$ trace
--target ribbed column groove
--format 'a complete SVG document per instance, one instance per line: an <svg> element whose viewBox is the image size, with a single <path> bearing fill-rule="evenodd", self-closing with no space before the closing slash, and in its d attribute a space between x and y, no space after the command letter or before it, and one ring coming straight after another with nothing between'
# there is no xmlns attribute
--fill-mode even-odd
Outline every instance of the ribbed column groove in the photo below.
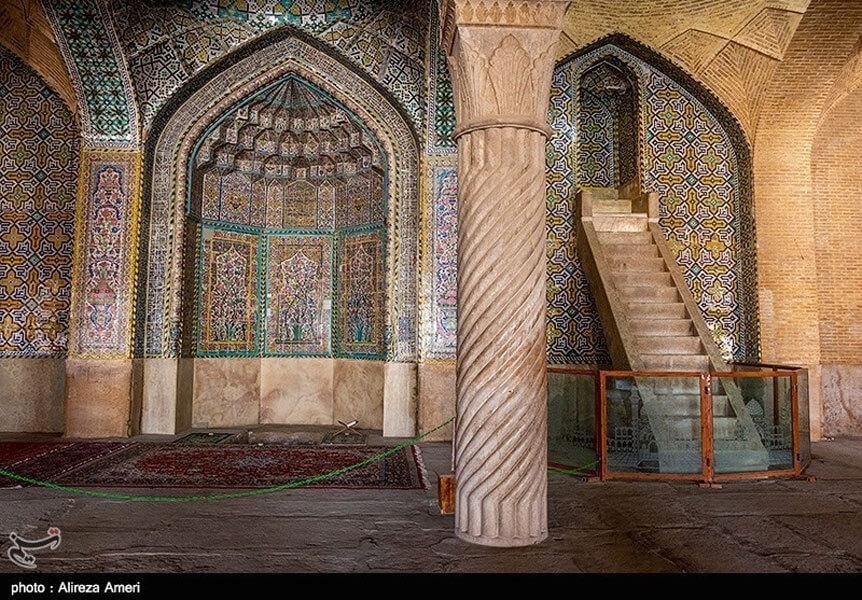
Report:
<svg viewBox="0 0 862 600"><path fill-rule="evenodd" d="M513 546L537 543L547 536L546 467L547 441L546 403L545 262L545 135L523 128L503 127L475 130L459 138L459 180L458 351L457 367L458 415L456 430L456 476L457 480L456 527L460 538L488 545Z"/></svg>

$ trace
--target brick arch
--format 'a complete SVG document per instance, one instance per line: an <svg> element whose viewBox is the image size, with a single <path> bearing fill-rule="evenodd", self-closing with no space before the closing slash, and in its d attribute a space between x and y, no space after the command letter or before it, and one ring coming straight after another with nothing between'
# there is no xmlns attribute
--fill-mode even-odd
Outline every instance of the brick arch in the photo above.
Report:
<svg viewBox="0 0 862 600"><path fill-rule="evenodd" d="M764 92L761 115L754 141L756 212L759 231L759 255L760 289L764 334L764 360L812 365L820 362L817 296L817 256L813 224L815 220L811 174L812 148L819 124L841 74L859 43L859 23L862 18L862 5L834 0L813 0L803 17L781 63ZM812 399L812 414L816 408Z"/></svg>

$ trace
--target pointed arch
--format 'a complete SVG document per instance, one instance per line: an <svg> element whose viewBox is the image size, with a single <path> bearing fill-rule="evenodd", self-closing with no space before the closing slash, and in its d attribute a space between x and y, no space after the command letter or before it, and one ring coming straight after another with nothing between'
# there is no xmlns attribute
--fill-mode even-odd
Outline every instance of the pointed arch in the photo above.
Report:
<svg viewBox="0 0 862 600"><path fill-rule="evenodd" d="M593 131L591 142L595 149L607 155L603 165L586 164L584 159L596 153L583 152L584 141L580 145L579 160L581 173L592 173L590 184L640 190L639 129L639 105L640 87L636 75L624 62L613 56L608 56L597 61L581 74L578 84L579 110L580 119L579 130L583 133L587 131Z"/></svg>
<svg viewBox="0 0 862 600"><path fill-rule="evenodd" d="M622 64L636 77L640 95L640 150L641 176L645 187L672 195L674 207L690 202L709 202L713 213L725 204L733 222L712 231L711 242L716 253L728 252L735 256L717 258L715 269L733 273L729 275L707 274L700 270L699 258L705 250L690 240L681 243L688 255L688 269L682 265L704 311L712 310L714 314L705 315L725 344L735 344L734 355L738 358L758 359L760 350L757 280L756 237L752 185L751 149L740 121L712 92L688 73L656 51L622 34L614 34L603 38L565 57L556 67L555 86L563 88L568 100L552 99L552 112L576 114L579 108L578 85L582 75L598 64L612 60ZM665 169L650 139L663 143L662 151L683 151L688 158L713 165L704 167L722 187L719 194L712 194L713 185L699 185L704 181L696 177L678 189L665 184L664 189L654 189L659 182L661 169ZM559 164L550 166L552 173L568 169L574 170L550 188L550 200L574 194L579 184L576 165L563 165L567 146L572 145L576 154L581 135L571 119L564 118L554 127L560 131L552 143ZM676 235L693 236L700 220L689 215L675 219ZM706 151L697 131L721 140L722 157ZM655 129L667 130L675 137L695 136L685 141L683 149L674 148L670 138L658 139ZM682 118L688 119L683 133L674 122ZM585 281L570 284L582 288Z"/></svg>
<svg viewBox="0 0 862 600"><path fill-rule="evenodd" d="M409 361L416 358L416 245L418 142L408 118L383 89L323 46L291 30L283 29L264 36L202 72L180 90L157 116L146 143L142 220L142 244L139 266L140 282L137 307L136 356L171 357L178 355L180 337L183 269L188 268L191 257L183 256L185 197L189 173L188 160L192 146L209 124L238 100L290 73L295 73L336 99L363 121L381 142L389 164L388 206L387 295L386 325L387 355L390 360Z"/></svg>

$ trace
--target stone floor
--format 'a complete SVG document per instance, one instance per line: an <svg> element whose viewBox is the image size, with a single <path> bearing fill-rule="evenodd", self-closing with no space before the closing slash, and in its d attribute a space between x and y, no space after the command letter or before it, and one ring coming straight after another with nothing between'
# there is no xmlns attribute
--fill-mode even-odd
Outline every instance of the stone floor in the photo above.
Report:
<svg viewBox="0 0 862 600"><path fill-rule="evenodd" d="M314 572L351 571L503 571L774 572L779 571L862 572L862 437L813 444L813 461L808 471L817 481L764 480L725 484L722 489L703 489L691 483L629 482L586 483L566 475L551 475L549 486L549 540L535 547L506 550L467 545L453 535L453 518L437 515L435 491L299 490L239 500L177 504L129 503L76 496L40 488L0 489L0 532L5 540L9 532L41 534L50 526L61 527L64 538L58 551L37 553L40 571L85 572L124 571L310 571ZM430 473L448 471L449 444L422 444L424 459ZM13 563L0 559L0 572L17 570Z"/></svg>

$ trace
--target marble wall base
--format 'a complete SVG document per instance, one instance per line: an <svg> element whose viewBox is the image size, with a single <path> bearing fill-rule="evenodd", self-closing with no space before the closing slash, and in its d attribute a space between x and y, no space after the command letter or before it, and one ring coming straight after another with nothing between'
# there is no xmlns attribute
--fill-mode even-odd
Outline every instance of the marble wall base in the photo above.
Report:
<svg viewBox="0 0 862 600"><path fill-rule="evenodd" d="M385 363L384 374L383 425L383 436L388 437L412 437L416 435L416 429L417 367L415 363Z"/></svg>
<svg viewBox="0 0 862 600"><path fill-rule="evenodd" d="M261 424L304 424L329 425L333 423L334 406L333 399L333 360L326 358L263 358L261 362L260 417Z"/></svg>
<svg viewBox="0 0 862 600"><path fill-rule="evenodd" d="M420 433L424 433L438 426L455 415L456 393L456 368L454 363L434 362L436 363L420 363L418 367L418 386L419 394L418 398L417 417L418 429ZM453 422L424 439L427 441L448 441L453 439Z"/></svg>
<svg viewBox="0 0 862 600"><path fill-rule="evenodd" d="M66 360L66 381L65 436L70 437L91 438L89 437L124 437L128 435L131 402L133 361L129 359L70 359Z"/></svg>
<svg viewBox="0 0 862 600"><path fill-rule="evenodd" d="M820 377L821 393L823 434L827 436L862 435L862 365L840 364L823 364L821 368Z"/></svg>
<svg viewBox="0 0 862 600"><path fill-rule="evenodd" d="M0 432L34 432L61 433L64 427L65 358L2 358L0 362Z"/></svg>
<svg viewBox="0 0 862 600"><path fill-rule="evenodd" d="M210 428L244 426L260 423L260 358L195 358L194 363L194 378L192 424L196 428Z"/></svg>
<svg viewBox="0 0 862 600"><path fill-rule="evenodd" d="M178 359L170 358L154 359L143 359L143 370L141 432L145 434L171 434L176 433L177 393L177 377Z"/></svg>
<svg viewBox="0 0 862 600"><path fill-rule="evenodd" d="M379 361L344 359L335 359L333 392L335 421L347 421L358 420L357 428L383 429L384 363Z"/></svg>
<svg viewBox="0 0 862 600"><path fill-rule="evenodd" d="M258 424L332 425L340 421L358 420L358 427L383 430L385 436L410 437L417 433L418 373L416 363L387 363L380 361L322 358L209 358L145 359L143 371L142 433L180 433L192 427L240 427ZM442 383L451 382L451 390L440 393L448 407L454 404L454 366L449 366L444 382L432 381L425 387L435 393ZM441 401L435 395L427 401L432 403ZM451 434L445 434L434 439L449 439ZM426 413L435 414L434 409L426 406Z"/></svg>
<svg viewBox="0 0 862 600"><path fill-rule="evenodd" d="M169 408L172 393L175 398L191 397L190 425L196 428L242 427L260 424L306 424L333 425L339 421L357 420L360 428L381 430L384 426L384 402L388 381L393 420L399 422L398 435L410 429L412 395L405 400L399 395L412 389L410 365L390 367L387 381L386 363L379 361L320 358L267 358L208 358L180 359L173 364L157 362L144 369L145 392L143 414L146 420L145 432L168 432L174 414L174 432L184 431L182 410ZM184 406L184 400L174 401L175 406Z"/></svg>

